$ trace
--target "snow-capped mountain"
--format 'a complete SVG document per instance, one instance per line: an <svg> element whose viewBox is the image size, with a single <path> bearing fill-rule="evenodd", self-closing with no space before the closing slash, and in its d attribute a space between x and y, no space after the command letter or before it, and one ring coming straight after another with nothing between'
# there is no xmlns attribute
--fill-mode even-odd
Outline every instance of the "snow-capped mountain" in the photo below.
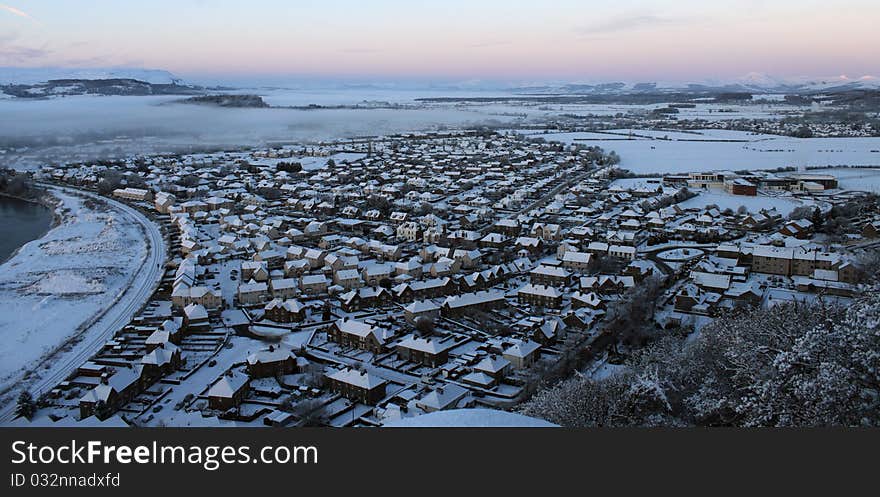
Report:
<svg viewBox="0 0 880 497"><path fill-rule="evenodd" d="M35 68L0 67L0 84L6 85L15 84L32 85L54 80L67 79L82 80L123 79L131 79L153 84L168 84L185 85L185 82L168 71L153 69L123 68L61 68L57 67Z"/></svg>
<svg viewBox="0 0 880 497"><path fill-rule="evenodd" d="M588 82L568 83L558 82L543 84L530 84L512 88L521 93L604 94L651 93L701 92L792 93L812 93L832 90L839 91L862 89L869 90L880 90L880 78L869 76L852 78L845 76L819 77L778 78L766 74L754 72L740 77L726 80L710 79L699 81L672 82L668 81L632 82Z"/></svg>
<svg viewBox="0 0 880 497"><path fill-rule="evenodd" d="M826 77L811 77L777 78L761 73L750 73L733 81L734 84L738 84L748 88L759 89L792 89L820 91L832 88L867 89L880 89L880 78L867 75L856 78L852 78L845 75Z"/></svg>

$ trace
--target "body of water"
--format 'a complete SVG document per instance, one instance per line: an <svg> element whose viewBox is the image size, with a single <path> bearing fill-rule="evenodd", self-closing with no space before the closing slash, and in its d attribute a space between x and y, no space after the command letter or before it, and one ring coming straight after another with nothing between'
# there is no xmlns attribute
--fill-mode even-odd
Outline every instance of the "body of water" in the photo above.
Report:
<svg viewBox="0 0 880 497"><path fill-rule="evenodd" d="M0 196L0 262L4 262L20 247L28 242L43 236L47 232L51 225L53 217L51 210L38 204L8 197Z"/></svg>

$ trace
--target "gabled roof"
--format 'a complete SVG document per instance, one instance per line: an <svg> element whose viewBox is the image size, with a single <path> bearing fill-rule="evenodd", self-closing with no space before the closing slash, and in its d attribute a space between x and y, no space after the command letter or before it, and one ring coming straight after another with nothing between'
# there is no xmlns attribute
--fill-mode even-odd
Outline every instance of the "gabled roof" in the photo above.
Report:
<svg viewBox="0 0 880 497"><path fill-rule="evenodd" d="M224 375L211 387L207 393L208 397L232 398L236 393L247 385L249 381L249 376L234 371L231 375Z"/></svg>
<svg viewBox="0 0 880 497"><path fill-rule="evenodd" d="M350 368L336 371L328 375L330 379L369 390L371 390L387 383L384 379L367 372L361 372Z"/></svg>

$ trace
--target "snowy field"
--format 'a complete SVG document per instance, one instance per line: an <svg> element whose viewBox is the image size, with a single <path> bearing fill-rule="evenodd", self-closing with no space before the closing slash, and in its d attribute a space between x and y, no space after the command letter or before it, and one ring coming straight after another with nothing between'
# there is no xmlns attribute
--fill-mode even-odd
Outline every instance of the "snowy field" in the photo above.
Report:
<svg viewBox="0 0 880 497"><path fill-rule="evenodd" d="M609 139L596 139L596 133L562 133L534 134L544 139L600 147L617 152L621 158L620 166L639 174L723 170L751 170L793 166L880 165L880 138L814 138L802 139L777 136L752 134L744 132L707 130L702 135L694 135L661 131L657 132L633 130L634 134L645 135L628 140L620 140L621 135L608 135ZM669 134L670 140L648 138L651 133L660 138ZM707 141L714 139L748 141ZM625 134L629 130L617 130Z"/></svg>
<svg viewBox="0 0 880 497"><path fill-rule="evenodd" d="M325 168L331 159L338 164L347 161L354 161L366 157L366 154L358 153L343 152L324 157L310 156L300 156L289 158L268 158L250 159L252 163L259 165L269 165L274 166L282 162L299 162L305 171L319 170Z"/></svg>
<svg viewBox="0 0 880 497"><path fill-rule="evenodd" d="M353 153L339 153L326 157L306 157L298 158L297 161L301 163L305 171L324 169L331 159L338 164L348 161L354 161L362 158L366 156L365 154Z"/></svg>
<svg viewBox="0 0 880 497"><path fill-rule="evenodd" d="M677 205L683 208L703 208L709 205L716 205L720 210L731 209L735 211L741 206L745 206L750 213L756 213L763 209L769 210L774 209L786 216L799 206L805 205L804 201L787 196L768 196L762 195L754 196L732 195L723 190L714 189L710 190L699 190L699 195Z"/></svg>
<svg viewBox="0 0 880 497"><path fill-rule="evenodd" d="M880 193L880 168L830 168L828 169L812 170L808 171L809 173L824 174L831 174L838 178L840 188L846 190L867 191L876 193Z"/></svg>
<svg viewBox="0 0 880 497"><path fill-rule="evenodd" d="M44 237L24 245L14 257L0 266L0 386L1 391L22 380L26 370L77 334L81 327L110 305L129 284L132 272L146 256L147 249L139 226L123 214L79 197L56 191L55 195L59 200L64 220Z"/></svg>

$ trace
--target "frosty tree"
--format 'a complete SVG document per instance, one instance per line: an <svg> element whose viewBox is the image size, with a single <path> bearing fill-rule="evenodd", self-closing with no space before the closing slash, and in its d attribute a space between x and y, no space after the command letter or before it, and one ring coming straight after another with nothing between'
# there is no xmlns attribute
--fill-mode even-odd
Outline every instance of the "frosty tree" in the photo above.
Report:
<svg viewBox="0 0 880 497"><path fill-rule="evenodd" d="M868 290L845 309L825 304L821 300L814 304L792 303L765 309L742 310L717 320L704 328L698 338L688 343L676 337L663 338L651 344L629 360L624 371L598 382L580 375L540 392L521 409L526 414L541 417L565 426L644 426L661 425L734 426L880 426L880 286Z"/></svg>

